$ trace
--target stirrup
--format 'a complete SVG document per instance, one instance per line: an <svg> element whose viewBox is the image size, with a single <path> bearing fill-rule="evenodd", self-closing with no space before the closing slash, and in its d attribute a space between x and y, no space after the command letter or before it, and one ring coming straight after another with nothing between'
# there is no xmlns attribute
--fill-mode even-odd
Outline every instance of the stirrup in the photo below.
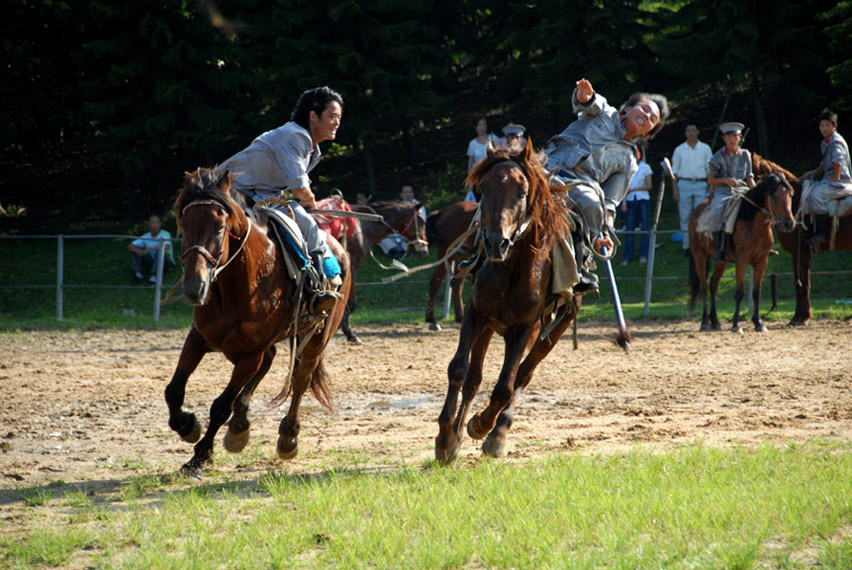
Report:
<svg viewBox="0 0 852 570"><path fill-rule="evenodd" d="M338 299L342 297L340 294L332 291L320 291L313 294L308 304L308 313L313 316L320 316L330 313L334 308Z"/></svg>

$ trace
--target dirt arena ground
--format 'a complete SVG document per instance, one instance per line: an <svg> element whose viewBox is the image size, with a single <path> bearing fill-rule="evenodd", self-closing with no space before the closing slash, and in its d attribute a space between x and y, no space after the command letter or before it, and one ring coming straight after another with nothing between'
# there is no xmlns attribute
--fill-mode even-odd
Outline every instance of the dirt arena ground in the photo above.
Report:
<svg viewBox="0 0 852 570"><path fill-rule="evenodd" d="M712 446L749 445L823 438L852 441L852 326L847 322L819 321L804 329L771 324L768 334L698 333L696 322L649 322L634 325L632 351L627 355L611 342L612 325L580 324L579 349L575 350L566 336L539 368L529 389L522 396L508 448L508 462L553 452L603 453L640 447L664 450L698 441ZM184 331L27 332L0 335L0 380L7 398L0 410L0 494L6 508L13 492L59 481L96 486L112 482L113 488L132 477L175 472L191 455L192 449L169 430L163 392L179 356ZM351 346L338 334L326 358L333 377L337 414L333 416L308 395L303 411L300 456L285 465L275 459L276 428L284 412L267 405L281 387L286 347L255 395L252 412L252 440L242 455L227 455L218 439L213 468L229 478L252 477L270 468L296 473L328 468L337 464L382 466L417 465L432 458L437 419L446 390L446 368L456 346L458 329L452 326L431 334L424 325L361 327L363 345ZM205 422L209 406L225 384L231 368L220 354L209 355L190 381L185 406ZM502 342L498 340L492 345L478 407L482 406L494 383L502 356ZM477 443L467 438L462 447L462 460L475 462L480 455Z"/></svg>

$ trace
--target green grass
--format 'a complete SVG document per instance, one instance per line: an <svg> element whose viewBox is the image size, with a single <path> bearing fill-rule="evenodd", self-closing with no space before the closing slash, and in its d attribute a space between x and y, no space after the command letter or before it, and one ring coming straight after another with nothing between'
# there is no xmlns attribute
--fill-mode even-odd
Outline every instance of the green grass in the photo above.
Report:
<svg viewBox="0 0 852 570"><path fill-rule="evenodd" d="M75 505L65 502L53 525L44 525L35 506L27 530L5 533L0 540L0 561L9 568L75 565L79 567L158 568L686 568L714 569L807 568L843 569L852 567L852 458L849 444L814 441L800 445L719 450L695 444L664 455L641 451L609 455L552 455L523 464L483 460L470 467L403 466L379 472L344 466L307 476L270 471L254 480L187 485L182 479L152 485L149 478L125 483L134 490L96 497L90 504Z"/></svg>
<svg viewBox="0 0 852 570"><path fill-rule="evenodd" d="M54 238L36 240L0 239L0 330L31 329L154 328L154 288L149 286L131 286L126 239L66 239L65 247L63 322L56 322L56 242ZM397 272L380 269L371 259L357 273L358 308L352 319L353 324L423 323L430 270L423 271L389 284L381 281ZM692 316L685 310L688 298L687 261L679 243L672 242L668 234L660 234L661 245L656 251L655 276L675 278L654 280L649 317L653 319L698 319L701 307ZM852 315L852 294L848 286L849 274L812 276L812 301L815 318L846 318ZM777 273L779 307L771 313L769 278L764 280L761 309L767 320L786 321L795 313L795 294L790 255L782 250L780 256L771 258L767 275ZM635 321L643 319L646 266L635 263L622 268L620 252L613 263L626 317ZM600 301L587 297L579 320L614 321L611 293L602 262L598 269L602 284ZM181 301L178 289L175 302L161 307L158 328L185 328L191 321L191 308ZM847 271L852 269L852 251L821 252L814 259L813 271ZM718 298L720 318L729 319L733 312L734 278L722 279ZM676 213L665 211L659 227L668 229L676 224ZM426 259L405 259L406 266L414 267L435 261L434 250ZM166 290L180 278L180 270L174 269L165 276ZM442 287L435 307L439 319L443 314L444 287ZM6 289L2 286L45 285L40 289ZM91 285L112 286L121 288L87 288ZM726 275L733 275L733 267L729 265ZM377 253L384 263L388 260Z"/></svg>

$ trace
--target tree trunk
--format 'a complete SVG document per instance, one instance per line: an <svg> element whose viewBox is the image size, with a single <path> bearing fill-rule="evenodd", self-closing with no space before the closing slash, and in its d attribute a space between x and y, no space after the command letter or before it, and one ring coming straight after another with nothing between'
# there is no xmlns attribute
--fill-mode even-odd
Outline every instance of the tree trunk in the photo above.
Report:
<svg viewBox="0 0 852 570"><path fill-rule="evenodd" d="M760 154L765 158L770 159L771 155L769 145L768 129L765 115L760 95L760 87L756 77L752 80L752 95L754 100L757 132L759 141Z"/></svg>

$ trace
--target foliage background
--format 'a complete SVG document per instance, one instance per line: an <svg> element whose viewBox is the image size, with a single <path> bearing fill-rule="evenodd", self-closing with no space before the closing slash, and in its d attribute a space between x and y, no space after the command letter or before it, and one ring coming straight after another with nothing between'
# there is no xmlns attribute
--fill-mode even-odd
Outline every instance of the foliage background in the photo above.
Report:
<svg viewBox="0 0 852 570"><path fill-rule="evenodd" d="M674 113L669 127L651 143L649 163L654 165L681 141L685 120L698 122L703 139L711 143L720 120L741 120L751 128L745 146L794 169L812 167L819 159L815 115L829 104L843 115L852 107L852 59L849 43L852 2L785 0L638 1L576 0L460 0L450 3L427 0L282 0L270 3L253 0L180 0L176 2L12 0L7 5L0 74L2 137L0 204L9 212L25 211L27 215L0 217L0 232L125 232L152 212L167 213L185 170L217 164L249 143L257 134L285 123L300 92L326 83L345 95L345 118L336 143L324 145L325 161L313 174L318 195L339 186L351 200L358 190L369 190L376 198L393 198L402 182L411 182L431 209L461 197L465 149L478 115L486 115L494 132L509 120L525 124L539 147L570 120L570 97L575 80L586 76L615 105L636 89L668 94Z"/></svg>

